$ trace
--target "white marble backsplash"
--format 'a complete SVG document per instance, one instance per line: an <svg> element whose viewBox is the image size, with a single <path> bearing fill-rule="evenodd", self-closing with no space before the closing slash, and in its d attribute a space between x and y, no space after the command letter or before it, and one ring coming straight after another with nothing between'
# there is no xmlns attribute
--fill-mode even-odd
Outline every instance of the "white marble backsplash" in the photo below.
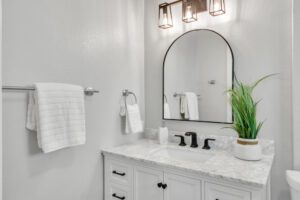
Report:
<svg viewBox="0 0 300 200"><path fill-rule="evenodd" d="M233 136L213 135L209 134L197 133L198 139L198 143L199 147L202 147L205 139L208 138L212 138L217 140L213 142L209 142L212 149L221 150L226 150L232 152L233 148L233 145L232 145L237 138L237 136ZM274 146L275 145L273 140L263 139L259 139L259 142L262 147L263 154L269 155L275 153ZM153 140L157 140L158 138L158 129L146 129L145 132L145 138ZM183 135L186 133L172 130L169 130L169 142L172 143L179 143L180 139L176 137L173 136L175 135ZM189 145L191 142L191 138L186 136L185 139L186 144Z"/></svg>

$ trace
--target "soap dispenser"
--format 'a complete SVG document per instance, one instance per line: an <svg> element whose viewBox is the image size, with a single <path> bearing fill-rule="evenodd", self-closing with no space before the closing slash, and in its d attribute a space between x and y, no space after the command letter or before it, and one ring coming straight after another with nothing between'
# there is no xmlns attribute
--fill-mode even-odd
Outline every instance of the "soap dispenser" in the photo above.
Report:
<svg viewBox="0 0 300 200"><path fill-rule="evenodd" d="M168 138L169 132L167 127L163 126L164 127L160 127L158 131L158 138L159 144L164 145L168 144Z"/></svg>

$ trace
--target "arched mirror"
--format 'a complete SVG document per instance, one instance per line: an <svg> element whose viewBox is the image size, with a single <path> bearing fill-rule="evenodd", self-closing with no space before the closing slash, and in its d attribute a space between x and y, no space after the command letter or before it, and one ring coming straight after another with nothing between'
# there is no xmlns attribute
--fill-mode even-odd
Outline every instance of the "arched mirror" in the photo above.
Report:
<svg viewBox="0 0 300 200"><path fill-rule="evenodd" d="M233 87L234 63L234 58L232 50L229 44L223 36L212 30L201 29L188 32L182 35L172 43L166 53L163 66L163 119L168 120L193 121L201 122L224 123L233 123L232 110L229 95L225 92Z"/></svg>

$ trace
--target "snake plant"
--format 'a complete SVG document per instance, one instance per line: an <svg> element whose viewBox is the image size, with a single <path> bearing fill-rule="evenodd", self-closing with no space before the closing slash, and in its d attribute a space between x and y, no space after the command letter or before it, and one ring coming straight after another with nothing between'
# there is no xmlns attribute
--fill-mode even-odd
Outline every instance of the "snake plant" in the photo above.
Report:
<svg viewBox="0 0 300 200"><path fill-rule="evenodd" d="M254 100L252 94L253 91L259 83L266 79L275 74L272 74L267 76L263 77L252 84L248 85L243 83L236 79L235 82L235 87L232 89L227 91L230 95L230 102L233 110L233 114L234 120L233 124L230 128L231 128L237 132L240 138L245 139L256 139L259 132L263 126L263 122L257 122L256 116L257 106L259 102Z"/></svg>

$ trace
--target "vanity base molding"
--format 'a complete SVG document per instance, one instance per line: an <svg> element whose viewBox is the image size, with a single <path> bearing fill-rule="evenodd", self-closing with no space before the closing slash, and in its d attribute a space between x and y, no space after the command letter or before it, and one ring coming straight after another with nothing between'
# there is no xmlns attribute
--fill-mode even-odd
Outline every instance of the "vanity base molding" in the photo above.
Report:
<svg viewBox="0 0 300 200"><path fill-rule="evenodd" d="M105 200L271 200L270 193L270 182L269 180L266 186L261 188L226 180L222 180L222 178L213 178L197 173L192 173L187 170L180 170L156 164L148 163L113 155L104 154L104 170L105 190L104 192Z"/></svg>

